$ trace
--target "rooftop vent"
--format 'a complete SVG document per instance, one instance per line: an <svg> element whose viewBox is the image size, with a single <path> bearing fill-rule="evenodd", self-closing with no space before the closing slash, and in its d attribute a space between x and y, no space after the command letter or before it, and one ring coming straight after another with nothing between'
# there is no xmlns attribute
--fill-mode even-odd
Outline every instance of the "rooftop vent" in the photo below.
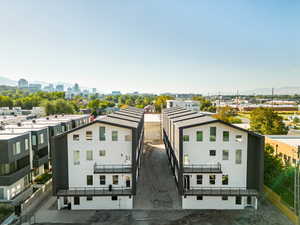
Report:
<svg viewBox="0 0 300 225"><path fill-rule="evenodd" d="M18 122L17 125L19 127L23 126L22 125L21 122Z"/></svg>
<svg viewBox="0 0 300 225"><path fill-rule="evenodd" d="M32 120L32 123L36 123L36 120Z"/></svg>
<svg viewBox="0 0 300 225"><path fill-rule="evenodd" d="M46 120L49 120L49 117L46 117Z"/></svg>
<svg viewBox="0 0 300 225"><path fill-rule="evenodd" d="M5 128L2 124L0 127L0 130L5 130Z"/></svg>
<svg viewBox="0 0 300 225"><path fill-rule="evenodd" d="M57 118L57 115L56 115L53 117Z"/></svg>

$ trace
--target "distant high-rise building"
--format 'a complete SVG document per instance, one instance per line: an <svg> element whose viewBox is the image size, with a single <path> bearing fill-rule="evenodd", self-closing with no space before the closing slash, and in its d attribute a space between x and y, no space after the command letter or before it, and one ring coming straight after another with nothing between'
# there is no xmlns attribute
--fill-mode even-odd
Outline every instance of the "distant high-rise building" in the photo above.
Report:
<svg viewBox="0 0 300 225"><path fill-rule="evenodd" d="M97 91L97 89L96 88L92 88L92 92L94 95Z"/></svg>
<svg viewBox="0 0 300 225"><path fill-rule="evenodd" d="M59 92L63 92L64 90L64 85L56 85L56 91Z"/></svg>
<svg viewBox="0 0 300 225"><path fill-rule="evenodd" d="M73 87L73 92L77 93L81 91L80 90L78 83L75 83Z"/></svg>
<svg viewBox="0 0 300 225"><path fill-rule="evenodd" d="M112 95L121 95L121 92L119 91L112 91Z"/></svg>
<svg viewBox="0 0 300 225"><path fill-rule="evenodd" d="M41 84L29 84L29 90L32 92L36 92L41 90L42 86Z"/></svg>
<svg viewBox="0 0 300 225"><path fill-rule="evenodd" d="M22 89L23 88L28 88L28 81L27 80L22 78L22 80L21 78L18 82L18 88Z"/></svg>
<svg viewBox="0 0 300 225"><path fill-rule="evenodd" d="M44 91L50 92L54 92L55 90L53 84L49 84L49 85L44 87Z"/></svg>

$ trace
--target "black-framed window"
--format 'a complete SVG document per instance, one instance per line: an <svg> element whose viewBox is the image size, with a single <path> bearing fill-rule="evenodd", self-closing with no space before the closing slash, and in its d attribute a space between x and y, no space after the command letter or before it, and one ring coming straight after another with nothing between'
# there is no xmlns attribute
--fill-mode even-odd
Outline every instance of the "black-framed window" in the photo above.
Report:
<svg viewBox="0 0 300 225"><path fill-rule="evenodd" d="M105 185L106 183L106 176L104 175L100 175L100 185Z"/></svg>
<svg viewBox="0 0 300 225"><path fill-rule="evenodd" d="M209 155L212 156L216 156L216 150L209 150Z"/></svg>
<svg viewBox="0 0 300 225"><path fill-rule="evenodd" d="M216 175L209 175L209 183L213 185L215 184L216 179Z"/></svg>
<svg viewBox="0 0 300 225"><path fill-rule="evenodd" d="M88 201L92 201L93 200L93 196L87 196L86 199Z"/></svg>
<svg viewBox="0 0 300 225"><path fill-rule="evenodd" d="M74 134L73 137L73 141L79 141L79 134Z"/></svg>
<svg viewBox="0 0 300 225"><path fill-rule="evenodd" d="M93 185L93 175L87 175L86 180L87 178L87 185Z"/></svg>
<svg viewBox="0 0 300 225"><path fill-rule="evenodd" d="M78 196L74 196L74 205L80 205L80 197Z"/></svg>
<svg viewBox="0 0 300 225"><path fill-rule="evenodd" d="M222 185L228 185L229 181L228 179L228 175L222 175Z"/></svg>
<svg viewBox="0 0 300 225"><path fill-rule="evenodd" d="M229 131L223 131L223 141L225 142L229 142Z"/></svg>
<svg viewBox="0 0 300 225"><path fill-rule="evenodd" d="M215 142L216 140L216 127L210 127L210 140L211 142Z"/></svg>
<svg viewBox="0 0 300 225"><path fill-rule="evenodd" d="M183 141L185 142L189 142L189 135L183 135Z"/></svg>
<svg viewBox="0 0 300 225"><path fill-rule="evenodd" d="M228 196L222 196L222 200L228 200Z"/></svg>
<svg viewBox="0 0 300 225"><path fill-rule="evenodd" d="M200 184L200 186L203 182L203 175L198 175L196 176L197 184Z"/></svg>
<svg viewBox="0 0 300 225"><path fill-rule="evenodd" d="M106 139L106 133L105 135L106 130L105 127L99 127L99 137L100 141L105 141Z"/></svg>
<svg viewBox="0 0 300 225"><path fill-rule="evenodd" d="M113 195L111 198L112 201L117 201L118 200L118 196L117 195Z"/></svg>
<svg viewBox="0 0 300 225"><path fill-rule="evenodd" d="M235 203L237 205L241 205L242 203L242 197L240 196L236 196Z"/></svg>
<svg viewBox="0 0 300 225"><path fill-rule="evenodd" d="M203 140L203 131L197 131L196 134L196 141L198 142L202 142Z"/></svg>
<svg viewBox="0 0 300 225"><path fill-rule="evenodd" d="M198 200L203 200L203 196L201 195L197 195L196 198Z"/></svg>

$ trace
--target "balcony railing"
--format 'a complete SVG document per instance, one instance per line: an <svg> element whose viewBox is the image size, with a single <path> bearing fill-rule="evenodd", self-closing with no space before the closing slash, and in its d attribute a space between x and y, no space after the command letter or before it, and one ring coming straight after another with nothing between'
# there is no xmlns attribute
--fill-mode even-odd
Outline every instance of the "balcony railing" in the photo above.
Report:
<svg viewBox="0 0 300 225"><path fill-rule="evenodd" d="M94 164L94 172L95 174L106 173L131 173L132 171L131 165L117 164L109 164L105 165L101 164Z"/></svg>
<svg viewBox="0 0 300 225"><path fill-rule="evenodd" d="M221 166L221 164L219 163L215 164L194 164L184 165L184 173L222 173Z"/></svg>
<svg viewBox="0 0 300 225"><path fill-rule="evenodd" d="M57 192L57 196L102 196L121 195L130 195L132 194L132 190L131 188L121 187L115 187L112 186L108 187L71 187L67 190L58 190Z"/></svg>
<svg viewBox="0 0 300 225"><path fill-rule="evenodd" d="M193 186L189 188L191 189L185 189L184 192L185 195L195 195L214 196L256 196L258 195L258 191L254 189L248 189L244 187L205 187L197 186Z"/></svg>

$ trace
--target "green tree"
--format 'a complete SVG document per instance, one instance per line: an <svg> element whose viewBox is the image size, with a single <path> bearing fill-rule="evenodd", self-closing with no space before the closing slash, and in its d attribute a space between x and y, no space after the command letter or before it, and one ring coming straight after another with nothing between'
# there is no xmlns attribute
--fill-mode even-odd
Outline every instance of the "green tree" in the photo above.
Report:
<svg viewBox="0 0 300 225"><path fill-rule="evenodd" d="M261 134L270 135L288 134L288 129L285 125L283 121L283 118L276 113L273 109L269 108L258 108L254 110L253 110L250 115L250 129Z"/></svg>
<svg viewBox="0 0 300 225"><path fill-rule="evenodd" d="M166 106L166 102L167 100L171 100L175 98L172 98L174 97L168 96L160 95L162 96L158 96L155 101L155 105L156 111L161 112L162 108L165 108Z"/></svg>
<svg viewBox="0 0 300 225"><path fill-rule="evenodd" d="M0 96L0 107L12 107L13 105L13 101L11 97L5 96Z"/></svg>
<svg viewBox="0 0 300 225"><path fill-rule="evenodd" d="M236 122L241 122L237 119L239 118L235 119L235 117L237 114L235 109L231 107L227 106L224 107L222 107L218 108L218 112L214 117L220 120L222 120L229 123Z"/></svg>
<svg viewBox="0 0 300 225"><path fill-rule="evenodd" d="M201 96L196 96L192 98L193 100L201 102L200 103L200 109L201 111L212 112L216 112L216 106L214 105L213 104L210 100L205 98Z"/></svg>
<svg viewBox="0 0 300 225"><path fill-rule="evenodd" d="M74 112L74 108L72 104L67 101L62 99L59 99L55 101L56 114L73 114Z"/></svg>

